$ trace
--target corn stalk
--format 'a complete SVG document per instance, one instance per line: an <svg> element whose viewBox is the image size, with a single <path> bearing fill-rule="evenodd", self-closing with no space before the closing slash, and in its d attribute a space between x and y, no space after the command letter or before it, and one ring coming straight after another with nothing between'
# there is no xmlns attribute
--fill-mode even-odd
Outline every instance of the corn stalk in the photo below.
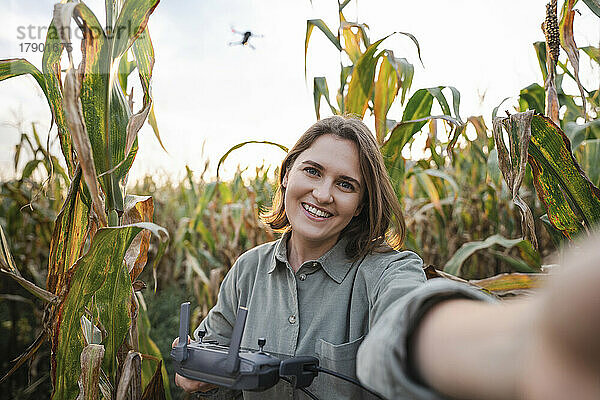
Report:
<svg viewBox="0 0 600 400"><path fill-rule="evenodd" d="M168 235L165 229L153 223L153 198L128 195L125 191L127 175L137 152L137 133L152 110L151 82L154 53L147 26L148 20L160 0L106 0L106 30L84 2L68 1L55 5L46 40L42 72L24 59L0 60L0 80L28 73L36 79L46 97L52 113L52 123L56 124L70 182L68 195L56 220L51 242L46 290L28 284L35 294L51 301L46 313L43 337L49 337L51 344L52 399L97 398L99 390L107 398L142 397L140 341L149 350L161 369L160 354L151 344L149 337L140 336L137 328L138 304L134 292L146 286L136 280L146 263L152 234L160 239L155 265L166 246ZM126 96L127 76L136 68L143 91L143 104L139 111L132 110L133 101ZM76 71L73 61L70 31L71 18L75 20L82 33L82 60ZM17 267L10 261L8 245L3 244L5 262L0 266L4 273L27 286L19 276ZM65 75L61 71L61 61L64 49L70 63ZM34 354L30 352L20 359L21 363ZM134 62L127 61L129 51L133 54ZM87 335L91 331L99 331L101 335ZM146 374L148 385L153 378Z"/></svg>

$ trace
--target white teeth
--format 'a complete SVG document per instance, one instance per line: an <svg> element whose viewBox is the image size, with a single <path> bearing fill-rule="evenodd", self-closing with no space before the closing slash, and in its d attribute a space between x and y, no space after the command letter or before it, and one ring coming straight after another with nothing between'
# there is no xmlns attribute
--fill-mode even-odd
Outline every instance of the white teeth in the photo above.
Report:
<svg viewBox="0 0 600 400"><path fill-rule="evenodd" d="M327 218L331 216L332 216L332 214L320 210L307 204L303 204L303 207L312 214L319 217Z"/></svg>

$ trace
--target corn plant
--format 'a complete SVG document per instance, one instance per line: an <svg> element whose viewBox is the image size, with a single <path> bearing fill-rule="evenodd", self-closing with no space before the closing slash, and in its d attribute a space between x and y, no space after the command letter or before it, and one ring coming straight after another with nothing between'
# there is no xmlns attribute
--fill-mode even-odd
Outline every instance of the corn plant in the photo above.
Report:
<svg viewBox="0 0 600 400"><path fill-rule="evenodd" d="M573 0L565 0L562 5L560 19L557 14L557 0L552 0L547 6L546 18L542 27L547 41L533 43L545 84L543 88L535 83L521 90L519 98L519 114L494 121L496 143L502 142L502 127L508 131L510 150L503 146L502 156L505 160L502 167L504 176L510 180L526 166L531 165L536 191L546 211L542 218L548 231L557 243L561 243L565 238L569 239L588 231L593 224L597 223L600 216L598 204L600 198L598 168L600 141L600 126L596 119L600 111L600 91L585 89L579 78L580 49L576 45L573 30L575 13ZM524 233L535 241L535 231L531 229L532 217L527 208L523 208L525 225ZM574 80L579 90L578 96L565 93L562 83L565 78ZM581 48L592 63L599 65L598 48L591 46ZM559 119L559 108L565 109L564 115ZM566 60L560 56L561 47L566 54ZM515 180L514 185L518 189L521 183ZM593 3L586 2L595 13ZM516 159L517 151L521 153L520 161ZM578 119L584 119L584 124L578 123ZM582 105L576 102L577 97Z"/></svg>
<svg viewBox="0 0 600 400"><path fill-rule="evenodd" d="M68 173L69 191L56 219L50 245L46 290L24 279L12 258L7 240L2 241L1 270L35 295L48 303L45 312L43 330L30 349L19 358L7 376L31 357L47 338L51 343L51 375L53 387L52 399L95 398L101 391L103 398L141 398L144 383L148 393L154 393L162 380L160 354L138 327L139 304L136 292L146 285L135 280L147 263L151 234L160 238L157 260L164 250L168 235L164 229L152 223L153 204L152 197L129 195L124 190L128 172L137 151L137 133L151 111L152 100L150 85L154 60L154 52L147 27L148 19L158 4L158 0L106 0L106 29L84 2L68 1L55 5L53 18L48 30L42 64L42 72L24 59L0 60L0 80L24 74L31 74L44 92L52 113L52 122L56 125ZM124 89L125 76L133 69L126 56L132 52L144 93L142 109L134 113L131 99L127 101ZM73 62L70 29L71 18L75 20L82 32L82 60L76 72ZM66 73L60 71L64 49L70 63ZM142 358L153 361L158 368L142 368ZM155 352L146 356L141 351Z"/></svg>

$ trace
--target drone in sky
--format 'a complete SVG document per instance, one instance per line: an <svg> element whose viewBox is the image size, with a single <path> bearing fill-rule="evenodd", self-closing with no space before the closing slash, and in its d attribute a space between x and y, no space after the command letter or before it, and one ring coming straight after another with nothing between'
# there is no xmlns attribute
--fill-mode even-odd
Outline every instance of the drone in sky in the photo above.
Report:
<svg viewBox="0 0 600 400"><path fill-rule="evenodd" d="M259 35L254 33L250 31L246 31L244 32L238 31L232 27L231 28L232 32L237 34L242 35L242 39L238 42L229 42L229 46L237 45L241 45L250 47L251 49L255 50L255 47L249 42L251 37L252 38L254 37L258 38L263 37L263 35Z"/></svg>

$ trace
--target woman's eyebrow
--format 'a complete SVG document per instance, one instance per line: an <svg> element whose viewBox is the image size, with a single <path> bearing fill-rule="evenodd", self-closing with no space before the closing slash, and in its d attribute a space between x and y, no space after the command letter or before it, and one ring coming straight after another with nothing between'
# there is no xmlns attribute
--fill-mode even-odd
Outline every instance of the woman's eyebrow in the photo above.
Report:
<svg viewBox="0 0 600 400"><path fill-rule="evenodd" d="M303 163L301 164L307 164L312 166L320 170L324 170L324 167L318 163L314 161L310 160L306 160L301 162ZM352 177L344 175L340 175L340 178L350 181L356 184L358 186L359 190L361 186L359 181L356 179Z"/></svg>

